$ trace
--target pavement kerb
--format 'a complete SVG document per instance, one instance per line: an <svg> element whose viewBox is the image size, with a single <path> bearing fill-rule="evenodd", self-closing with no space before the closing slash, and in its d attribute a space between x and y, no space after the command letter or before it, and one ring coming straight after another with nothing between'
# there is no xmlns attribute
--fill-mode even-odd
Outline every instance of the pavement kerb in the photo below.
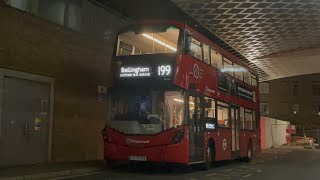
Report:
<svg viewBox="0 0 320 180"><path fill-rule="evenodd" d="M80 169L66 170L51 172L42 173L34 174L19 176L4 177L0 177L0 180L31 180L46 179L59 177L75 175L88 174L86 173L98 172L103 170L103 168L82 168Z"/></svg>

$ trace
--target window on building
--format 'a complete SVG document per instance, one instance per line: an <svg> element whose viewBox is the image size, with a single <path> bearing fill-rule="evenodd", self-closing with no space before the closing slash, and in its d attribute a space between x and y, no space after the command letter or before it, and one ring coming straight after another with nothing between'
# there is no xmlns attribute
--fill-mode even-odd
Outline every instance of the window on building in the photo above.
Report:
<svg viewBox="0 0 320 180"><path fill-rule="evenodd" d="M245 125L244 127L244 108L242 107L240 107L240 128L243 129L244 129Z"/></svg>
<svg viewBox="0 0 320 180"><path fill-rule="evenodd" d="M67 15L65 25L70 28L74 30L81 31L82 22L82 18L81 14L82 10L82 1L80 0L68 0L67 12L66 17Z"/></svg>
<svg viewBox="0 0 320 180"><path fill-rule="evenodd" d="M213 49L211 49L211 64L212 66L217 68L220 69L222 68L222 55L218 52Z"/></svg>
<svg viewBox="0 0 320 180"><path fill-rule="evenodd" d="M319 104L317 103L315 104L313 104L312 107L313 111L313 115L320 116L320 102Z"/></svg>
<svg viewBox="0 0 320 180"><path fill-rule="evenodd" d="M9 5L15 8L19 9L23 11L29 12L30 0L6 0L5 2Z"/></svg>
<svg viewBox="0 0 320 180"><path fill-rule="evenodd" d="M261 83L260 82L259 87L260 94L269 94L269 83Z"/></svg>
<svg viewBox="0 0 320 180"><path fill-rule="evenodd" d="M10 6L21 10L35 15L38 15L39 5L39 0L5 0L5 3Z"/></svg>
<svg viewBox="0 0 320 180"><path fill-rule="evenodd" d="M292 110L294 115L298 114L299 110L299 104L293 104L292 106Z"/></svg>
<svg viewBox="0 0 320 180"><path fill-rule="evenodd" d="M210 65L210 57L209 46L205 44L203 44L203 50L204 62Z"/></svg>
<svg viewBox="0 0 320 180"><path fill-rule="evenodd" d="M312 82L312 88L313 96L320 96L320 82L316 81L313 81L315 82Z"/></svg>
<svg viewBox="0 0 320 180"><path fill-rule="evenodd" d="M65 17L66 5L66 1L64 0L40 0L39 3L39 16L43 18L47 19L61 25L65 25Z"/></svg>
<svg viewBox="0 0 320 180"><path fill-rule="evenodd" d="M200 60L204 59L202 57L202 52L201 43L195 39L193 37L191 40L191 45L190 47L191 51L191 55L196 58Z"/></svg>
<svg viewBox="0 0 320 180"><path fill-rule="evenodd" d="M260 111L261 115L268 116L269 114L269 103L260 103Z"/></svg>
<svg viewBox="0 0 320 180"><path fill-rule="evenodd" d="M229 115L228 110L229 112L228 104L222 102L218 102L217 105L217 112L218 126L221 127L225 127L229 128L230 126L229 120L229 116L227 115Z"/></svg>

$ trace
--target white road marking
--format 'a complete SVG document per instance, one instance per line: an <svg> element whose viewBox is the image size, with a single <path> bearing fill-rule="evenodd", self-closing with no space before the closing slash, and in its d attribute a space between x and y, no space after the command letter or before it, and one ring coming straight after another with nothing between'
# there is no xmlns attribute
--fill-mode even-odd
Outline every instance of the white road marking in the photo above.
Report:
<svg viewBox="0 0 320 180"><path fill-rule="evenodd" d="M252 176L252 174L248 174L241 177L245 178L251 176Z"/></svg>
<svg viewBox="0 0 320 180"><path fill-rule="evenodd" d="M257 169L245 166L240 166L243 168L249 169L257 172L263 172L259 169Z"/></svg>
<svg viewBox="0 0 320 180"><path fill-rule="evenodd" d="M228 172L234 170L232 169L226 169L228 170L224 170L224 172Z"/></svg>
<svg viewBox="0 0 320 180"><path fill-rule="evenodd" d="M60 179L58 180L73 178L81 177L85 176L89 176L93 175L100 174L104 173L106 171L97 171L99 172L86 173L74 175L65 176L61 177L50 178L49 180L55 180Z"/></svg>
<svg viewBox="0 0 320 180"><path fill-rule="evenodd" d="M232 178L228 177L213 177L210 179L217 180L230 180Z"/></svg>
<svg viewBox="0 0 320 180"><path fill-rule="evenodd" d="M212 173L210 174L205 175L207 176L207 177L216 175L218 173Z"/></svg>

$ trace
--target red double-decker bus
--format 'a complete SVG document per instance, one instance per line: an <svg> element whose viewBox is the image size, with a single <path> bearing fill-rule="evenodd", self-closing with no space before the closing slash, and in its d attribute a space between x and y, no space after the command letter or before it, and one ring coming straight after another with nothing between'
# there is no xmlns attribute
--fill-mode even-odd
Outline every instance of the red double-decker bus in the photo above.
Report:
<svg viewBox="0 0 320 180"><path fill-rule="evenodd" d="M123 160L171 163L178 163L186 165L201 163L208 169L214 161L237 159L251 160L254 153L260 151L259 107L258 76L256 72L248 67L234 56L217 45L212 41L184 23L172 21L146 21L130 25L118 34L118 40L115 46L115 51L113 59L116 65L115 82L109 94L109 121L103 130L104 148L104 157L107 161L112 162Z"/></svg>

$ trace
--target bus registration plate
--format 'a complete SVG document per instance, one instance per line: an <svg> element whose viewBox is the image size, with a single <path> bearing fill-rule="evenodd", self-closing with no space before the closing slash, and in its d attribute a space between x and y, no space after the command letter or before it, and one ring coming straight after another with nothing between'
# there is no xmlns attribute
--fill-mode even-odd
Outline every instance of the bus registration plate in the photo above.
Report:
<svg viewBox="0 0 320 180"><path fill-rule="evenodd" d="M147 161L147 160L146 156L129 156L129 160L136 161Z"/></svg>

